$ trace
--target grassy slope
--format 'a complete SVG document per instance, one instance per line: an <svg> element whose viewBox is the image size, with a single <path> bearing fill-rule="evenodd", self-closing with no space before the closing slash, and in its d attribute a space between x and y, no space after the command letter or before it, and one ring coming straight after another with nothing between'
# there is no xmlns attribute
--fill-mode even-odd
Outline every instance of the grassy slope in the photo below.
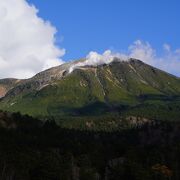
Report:
<svg viewBox="0 0 180 180"><path fill-rule="evenodd" d="M180 110L180 102L179 98L180 90L180 81L175 77L146 65L133 61L130 63L114 63L108 66L104 66L87 70L76 70L71 74L60 80L38 91L27 92L13 98L3 100L0 104L1 109L12 111L21 111L21 113L36 116L53 116L57 118L67 116L90 116L105 115L111 111L120 112L126 115L132 115L150 117L150 118L167 119L171 118L178 119ZM175 96L176 94L176 98L172 98Z"/></svg>

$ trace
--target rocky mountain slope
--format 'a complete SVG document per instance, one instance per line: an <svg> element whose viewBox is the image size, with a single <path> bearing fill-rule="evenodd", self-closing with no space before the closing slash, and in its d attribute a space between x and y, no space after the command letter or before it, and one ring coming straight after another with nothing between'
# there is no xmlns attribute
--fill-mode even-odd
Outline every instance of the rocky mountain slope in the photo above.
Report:
<svg viewBox="0 0 180 180"><path fill-rule="evenodd" d="M74 116L87 116L91 115L100 116L111 113L116 114L120 114L124 116L130 115L145 116L155 118L168 118L178 119L180 107L180 79L174 76L155 68L135 59L131 59L128 61L122 61L116 58L111 63L97 66L90 66L76 67L70 74L69 72L70 68L83 60L67 63L47 70L40 73L29 79L23 80L13 80L15 79L0 80L1 99L0 104L0 109L11 111L20 111L21 113L36 116L51 116L55 117Z"/></svg>
<svg viewBox="0 0 180 180"><path fill-rule="evenodd" d="M8 91L16 86L21 82L23 81L21 80L16 79L12 79L8 78L10 79L1 79L0 82L0 98L4 97Z"/></svg>

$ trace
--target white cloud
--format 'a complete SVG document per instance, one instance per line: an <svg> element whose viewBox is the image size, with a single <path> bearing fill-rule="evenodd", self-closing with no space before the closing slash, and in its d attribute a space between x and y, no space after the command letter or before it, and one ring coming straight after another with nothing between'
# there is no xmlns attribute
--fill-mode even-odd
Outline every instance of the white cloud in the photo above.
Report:
<svg viewBox="0 0 180 180"><path fill-rule="evenodd" d="M141 60L146 63L173 74L180 76L180 49L175 49L177 50L172 51L170 45L166 44L163 45L164 52L162 56L158 56L156 50L152 48L152 47L148 42L144 42L140 40L138 40L128 47L128 49L127 53L115 53L109 50L106 50L102 55L97 53L98 52L90 52L87 56L85 61L75 64L70 68L69 72L71 72L75 69L79 67L88 65L95 66L102 64L108 64L112 62L115 57L119 58L120 61L125 61L129 59L129 58L133 58Z"/></svg>
<svg viewBox="0 0 180 180"><path fill-rule="evenodd" d="M129 58L135 58L143 61L149 64L151 64L153 60L154 60L156 56L156 52L155 51L148 42L145 42L145 43L139 40L138 40L133 43L133 44L129 46L128 50L128 54L127 54Z"/></svg>
<svg viewBox="0 0 180 180"><path fill-rule="evenodd" d="M26 78L30 77L36 73L47 68L61 64L62 60L58 58L64 55L65 51L66 50L58 48L55 44L55 38L56 30L49 22L45 21L37 15L38 11L33 5L29 5L25 0L0 0L0 78L11 77L22 78Z"/></svg>
<svg viewBox="0 0 180 180"><path fill-rule="evenodd" d="M164 44L163 47L164 50L163 55L159 56L157 53L148 42L144 42L139 40L133 43L133 45L129 46L129 51L128 56L130 57L139 59L146 63L151 65L168 72L175 75L180 76L180 49L172 50L171 51L171 46L168 44Z"/></svg>
<svg viewBox="0 0 180 180"><path fill-rule="evenodd" d="M163 46L164 50L170 52L171 48L169 44L165 43Z"/></svg>

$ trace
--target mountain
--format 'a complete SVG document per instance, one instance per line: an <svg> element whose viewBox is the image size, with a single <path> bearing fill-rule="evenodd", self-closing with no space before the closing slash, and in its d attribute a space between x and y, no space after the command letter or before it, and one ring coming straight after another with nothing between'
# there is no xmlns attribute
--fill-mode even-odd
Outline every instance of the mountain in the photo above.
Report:
<svg viewBox="0 0 180 180"><path fill-rule="evenodd" d="M172 75L146 64L139 60L133 59L125 61L116 58L109 64L94 66L87 66L76 67L79 62L84 62L84 59L64 64L39 73L32 78L24 80L8 79L0 80L0 93L1 97L0 104L0 109L14 112L19 111L23 114L27 114L37 117L53 117L56 119L60 119L66 117L103 117L107 115L129 117L145 117L153 119L159 119L178 120L180 116L180 79ZM71 73L69 71L71 67L75 67Z"/></svg>
<svg viewBox="0 0 180 180"><path fill-rule="evenodd" d="M0 82L0 98L4 97L8 91L20 83L22 80L15 79L9 78L10 79L6 78L8 79L1 79Z"/></svg>

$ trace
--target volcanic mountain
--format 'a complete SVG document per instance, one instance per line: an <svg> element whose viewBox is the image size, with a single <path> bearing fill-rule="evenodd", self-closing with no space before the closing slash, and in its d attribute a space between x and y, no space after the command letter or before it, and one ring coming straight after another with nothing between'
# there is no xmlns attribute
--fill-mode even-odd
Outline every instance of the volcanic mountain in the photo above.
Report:
<svg viewBox="0 0 180 180"><path fill-rule="evenodd" d="M6 79L0 80L0 109L15 112L19 111L19 112L37 117L48 117L50 116L55 118L70 117L97 116L102 116L110 114L115 114L119 116L136 116L147 117L155 119L162 119L177 120L180 116L180 79L172 75L146 64L139 60L134 59L130 59L127 61L123 61L115 57L112 62L108 64L103 64L94 66L88 65L80 66L85 59L64 64L41 72L29 79L20 80L14 79Z"/></svg>

